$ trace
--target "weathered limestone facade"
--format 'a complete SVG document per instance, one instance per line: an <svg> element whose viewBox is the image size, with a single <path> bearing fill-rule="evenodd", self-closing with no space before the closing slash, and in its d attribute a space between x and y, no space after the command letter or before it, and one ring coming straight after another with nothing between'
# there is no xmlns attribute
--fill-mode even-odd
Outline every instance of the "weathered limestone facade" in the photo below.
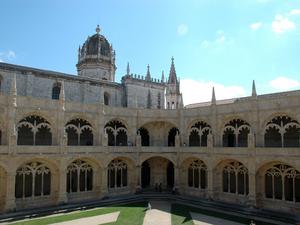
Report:
<svg viewBox="0 0 300 225"><path fill-rule="evenodd" d="M161 188L165 190L175 189L179 194L196 196L207 199L293 213L300 214L300 91L289 92L257 96L254 84L252 96L248 97L223 101L216 101L214 95L211 102L192 105L182 108L181 93L175 91L174 109L166 109L165 94L168 90L170 82L164 82L164 78L157 80L151 79L149 69L144 79L130 74L129 67L120 85L108 79L69 75L19 66L0 63L1 86L0 105L0 122L1 134L0 157L0 208L2 212L80 201L100 199L104 197ZM157 95L161 95L160 103L158 108ZM171 72L169 77L174 76L177 84L177 76Z"/></svg>

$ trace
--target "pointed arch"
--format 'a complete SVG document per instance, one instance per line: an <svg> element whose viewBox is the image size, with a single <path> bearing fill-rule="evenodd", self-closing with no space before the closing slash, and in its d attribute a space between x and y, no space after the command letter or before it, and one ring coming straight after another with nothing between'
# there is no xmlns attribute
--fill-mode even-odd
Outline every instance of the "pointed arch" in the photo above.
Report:
<svg viewBox="0 0 300 225"><path fill-rule="evenodd" d="M69 121L65 126L65 130L67 134L68 138L68 142L67 145L77 145L84 146L93 145L93 129L90 123L86 120L80 118L76 118Z"/></svg>
<svg viewBox="0 0 300 225"><path fill-rule="evenodd" d="M17 144L20 145L51 145L52 143L52 129L50 124L47 120L42 117L35 115L31 115L19 121L17 125L18 136L17 137Z"/></svg>
<svg viewBox="0 0 300 225"><path fill-rule="evenodd" d="M108 145L111 146L127 146L128 144L128 132L126 127L121 121L117 120L111 120L105 125L104 130L106 133L108 137Z"/></svg>
<svg viewBox="0 0 300 225"><path fill-rule="evenodd" d="M248 145L248 134L250 133L251 129L249 123L241 119L234 119L225 124L223 131L223 147L247 147Z"/></svg>
<svg viewBox="0 0 300 225"><path fill-rule="evenodd" d="M189 129L189 146L207 146L207 136L211 131L211 129L210 125L203 121L196 121Z"/></svg>

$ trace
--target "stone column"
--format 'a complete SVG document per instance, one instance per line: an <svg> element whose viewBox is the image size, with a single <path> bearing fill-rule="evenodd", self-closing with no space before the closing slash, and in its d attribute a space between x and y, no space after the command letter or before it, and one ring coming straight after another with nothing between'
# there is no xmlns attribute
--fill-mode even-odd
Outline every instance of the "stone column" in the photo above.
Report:
<svg viewBox="0 0 300 225"><path fill-rule="evenodd" d="M137 179L136 188L136 192L141 192L141 188L142 190L141 185L141 165L137 165L136 168L136 174L137 178L136 181Z"/></svg>
<svg viewBox="0 0 300 225"><path fill-rule="evenodd" d="M251 207L256 207L257 203L256 205L256 179L255 172L251 172L253 171L249 172L249 188L248 201L248 205Z"/></svg>
<svg viewBox="0 0 300 225"><path fill-rule="evenodd" d="M15 178L16 172L14 171L9 171L8 173L7 171L6 182L6 195L5 202L4 211L14 211L16 207L15 198Z"/></svg>
<svg viewBox="0 0 300 225"><path fill-rule="evenodd" d="M103 196L107 195L108 191L108 185L107 178L108 180L107 173L108 167L104 167L101 172L102 177L101 182L101 195Z"/></svg>
<svg viewBox="0 0 300 225"><path fill-rule="evenodd" d="M210 168L208 168L207 171L207 197L208 199L212 199L214 198L213 185L213 170Z"/></svg>
<svg viewBox="0 0 300 225"><path fill-rule="evenodd" d="M59 174L59 178L58 183L59 181L59 187L57 200L57 204L64 204L68 202L67 193L67 172L65 164L60 166ZM64 161L65 162L61 164L63 164L66 162Z"/></svg>
<svg viewBox="0 0 300 225"><path fill-rule="evenodd" d="M179 177L179 172L180 168L178 166L174 166L174 185L176 192L179 192L179 182L180 184Z"/></svg>

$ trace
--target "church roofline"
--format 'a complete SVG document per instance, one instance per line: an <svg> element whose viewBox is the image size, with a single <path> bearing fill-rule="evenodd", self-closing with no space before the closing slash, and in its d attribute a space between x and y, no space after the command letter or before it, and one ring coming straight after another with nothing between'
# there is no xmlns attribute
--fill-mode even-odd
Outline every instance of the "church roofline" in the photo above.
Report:
<svg viewBox="0 0 300 225"><path fill-rule="evenodd" d="M300 90L296 90L292 91L280 92L275 93L271 93L259 95L257 95L257 100L264 100L278 98L283 97L300 96ZM252 96L247 96L245 97L235 98L219 100L216 100L216 105L221 105L237 103L242 102L254 100ZM211 106L212 104L211 100L206 102L194 103L184 106L184 108L188 109L204 107Z"/></svg>
<svg viewBox="0 0 300 225"><path fill-rule="evenodd" d="M121 84L116 82L95 79L91 78L83 77L76 75L59 72L48 70L41 69L30 67L13 64L6 63L0 62L0 70L14 71L18 71L23 73L26 72L26 73L31 72L35 75L45 76L49 76L53 78L59 78L69 80L74 80L84 82L89 82L93 83L102 84L110 86L114 86L121 87Z"/></svg>

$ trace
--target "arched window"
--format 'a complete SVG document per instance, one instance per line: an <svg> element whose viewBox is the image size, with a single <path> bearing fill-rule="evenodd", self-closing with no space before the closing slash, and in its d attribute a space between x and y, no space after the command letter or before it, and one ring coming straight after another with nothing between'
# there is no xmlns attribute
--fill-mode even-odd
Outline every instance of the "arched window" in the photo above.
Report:
<svg viewBox="0 0 300 225"><path fill-rule="evenodd" d="M211 130L211 127L206 123L202 121L196 123L190 128L189 141L189 146L207 146L207 136Z"/></svg>
<svg viewBox="0 0 300 225"><path fill-rule="evenodd" d="M223 147L247 147L248 145L248 134L250 133L250 129L251 129L248 123L243 120L238 119L234 119L225 125L223 133Z"/></svg>
<svg viewBox="0 0 300 225"><path fill-rule="evenodd" d="M88 163L82 160L75 160L68 166L67 171L67 191L68 193L75 192L82 192L91 191L93 188L93 170L92 166L88 164Z"/></svg>
<svg viewBox="0 0 300 225"><path fill-rule="evenodd" d="M179 130L175 127L174 127L170 129L168 135L168 146L175 146L175 138L178 132L179 135Z"/></svg>
<svg viewBox="0 0 300 225"><path fill-rule="evenodd" d="M51 127L48 121L47 121L43 118L42 117L33 115L34 116L29 116L23 119L18 123L17 127L18 131L17 142L18 145L51 145L52 143L52 138Z"/></svg>
<svg viewBox="0 0 300 225"><path fill-rule="evenodd" d="M116 120L112 120L114 121L111 121L106 124L104 129L106 133L108 136L108 146L126 146L128 145L127 140L127 129L125 125L121 122Z"/></svg>
<svg viewBox="0 0 300 225"><path fill-rule="evenodd" d="M265 197L268 198L283 200L296 202L300 202L300 172L294 168L290 166L283 164L275 164L265 172Z"/></svg>
<svg viewBox="0 0 300 225"><path fill-rule="evenodd" d="M114 189L119 188L127 187L128 183L127 181L128 177L128 171L127 164L122 160L112 160L108 166L108 188Z"/></svg>
<svg viewBox="0 0 300 225"><path fill-rule="evenodd" d="M54 99L58 100L60 95L61 85L61 83L54 83L52 89L52 99Z"/></svg>
<svg viewBox="0 0 300 225"><path fill-rule="evenodd" d="M192 164L191 162L188 168L188 186L190 187L202 189L206 189L207 185L207 167L203 161L199 160L193 160Z"/></svg>
<svg viewBox="0 0 300 225"><path fill-rule="evenodd" d="M27 164L26 164L18 168L16 172L15 185L15 197L18 198L24 198L36 196L41 196L50 195L51 189L51 172L49 168L45 165L43 163L37 162L32 162Z"/></svg>
<svg viewBox="0 0 300 225"><path fill-rule="evenodd" d="M150 90L148 90L147 101L147 107L149 110L152 106L152 103L151 94Z"/></svg>
<svg viewBox="0 0 300 225"><path fill-rule="evenodd" d="M110 96L106 91L104 94L104 105L110 105Z"/></svg>
<svg viewBox="0 0 300 225"><path fill-rule="evenodd" d="M265 137L265 147L299 147L300 145L300 126L298 122L287 116L279 116L274 118L266 124L264 139Z"/></svg>
<svg viewBox="0 0 300 225"><path fill-rule="evenodd" d="M243 164L237 161L233 161L225 165L223 169L223 192L225 192L243 195L247 195L249 191L248 170Z"/></svg>
<svg viewBox="0 0 300 225"><path fill-rule="evenodd" d="M72 145L74 146L78 145L83 146L93 145L93 129L91 125L88 121L81 119L74 119L72 120L66 124L65 128L68 138L68 145Z"/></svg>
<svg viewBox="0 0 300 225"><path fill-rule="evenodd" d="M141 138L141 145L144 146L149 146L150 144L150 140L149 133L147 129L143 127L142 127L136 132L140 134Z"/></svg>

